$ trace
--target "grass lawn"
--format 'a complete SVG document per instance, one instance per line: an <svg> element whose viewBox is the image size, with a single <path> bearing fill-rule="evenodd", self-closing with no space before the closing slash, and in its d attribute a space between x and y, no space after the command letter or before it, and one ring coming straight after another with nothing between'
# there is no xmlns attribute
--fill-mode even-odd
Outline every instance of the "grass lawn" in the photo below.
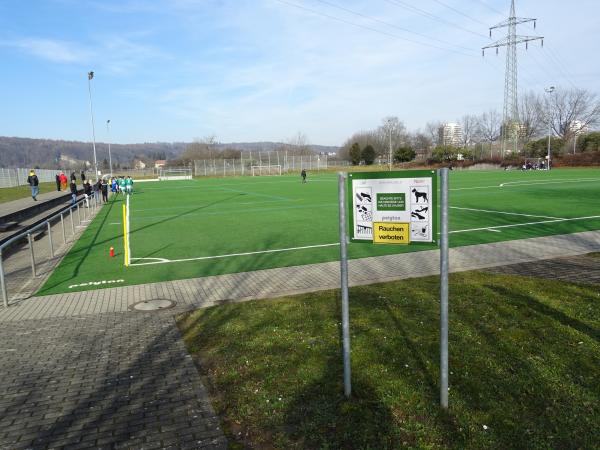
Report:
<svg viewBox="0 0 600 450"><path fill-rule="evenodd" d="M128 285L333 261L339 258L338 196L336 175L330 173L309 174L308 184L301 184L298 176L217 178L179 181L136 183L130 206L132 266L123 267L122 222L122 195L116 198L100 212L39 292L40 295L94 289L90 282L99 283L96 288L104 287L101 281L121 280L119 284ZM600 191L600 169L566 169L548 172L494 171L453 171L450 178L450 246L460 246L600 229L600 215L596 206ZM355 258L429 249L434 246L375 246L368 244L350 244L349 257ZM117 252L118 258L108 258L111 245Z"/></svg>
<svg viewBox="0 0 600 450"><path fill-rule="evenodd" d="M31 189L29 185L22 186L10 187L4 188L0 188L0 203L5 203L10 201L17 200L23 198L31 197ZM39 183L40 194L47 192L56 190L56 184L52 182Z"/></svg>
<svg viewBox="0 0 600 450"><path fill-rule="evenodd" d="M597 286L571 284L522 277L474 272L450 275L450 410L444 414L438 406L439 322L438 279L433 277L354 288L350 292L353 397L347 401L343 395L339 290L272 300L223 305L193 312L178 318L178 325L212 392L213 401L232 442L231 448L288 449L394 449L398 448L457 449L587 449L600 448L600 296Z"/></svg>

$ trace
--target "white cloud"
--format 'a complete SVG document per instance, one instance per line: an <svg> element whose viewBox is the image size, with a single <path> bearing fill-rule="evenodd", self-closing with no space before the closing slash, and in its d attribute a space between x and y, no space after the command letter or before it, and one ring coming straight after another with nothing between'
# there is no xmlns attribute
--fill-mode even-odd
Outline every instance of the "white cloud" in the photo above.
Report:
<svg viewBox="0 0 600 450"><path fill-rule="evenodd" d="M90 58L90 53L73 43L65 41L42 38L27 38L23 39L4 42L4 45L19 48L32 55L52 62L63 63L82 63L87 62Z"/></svg>

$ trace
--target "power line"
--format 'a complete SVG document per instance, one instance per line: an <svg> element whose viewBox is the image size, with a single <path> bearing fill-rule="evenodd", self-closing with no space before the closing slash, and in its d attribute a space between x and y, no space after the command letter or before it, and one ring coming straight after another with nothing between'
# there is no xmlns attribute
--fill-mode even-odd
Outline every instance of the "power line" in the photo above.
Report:
<svg viewBox="0 0 600 450"><path fill-rule="evenodd" d="M483 5L492 11L502 15L505 15L505 12L503 12L493 7L486 2L485 2L481 0L471 0L475 3L477 3Z"/></svg>
<svg viewBox="0 0 600 450"><path fill-rule="evenodd" d="M384 35L390 37L426 47L435 48L439 50L448 51L465 56L471 57L475 57L475 55L466 53L450 48L446 48L431 44L407 38L371 27L328 14L300 5L284 0L274 0L280 3L297 8L328 19L336 21Z"/></svg>
<svg viewBox="0 0 600 450"><path fill-rule="evenodd" d="M451 10L458 14L475 22L479 24L483 25L487 27L487 24L482 21L471 16L439 0L431 0L439 4L446 8Z"/></svg>
<svg viewBox="0 0 600 450"><path fill-rule="evenodd" d="M571 76L567 70L565 65L552 48L545 48L545 53L552 59L553 59L556 64L559 71L567 81L573 88L577 89L577 87L572 80L574 77Z"/></svg>
<svg viewBox="0 0 600 450"><path fill-rule="evenodd" d="M354 11L344 7L337 5L326 0L316 0L316 1L341 10L360 17L400 30L409 33L447 45L450 45L454 47L469 51L473 51L471 48L449 43L440 39L434 38L418 32L413 31L409 29L402 27L396 25L379 19L374 17L369 16L359 12Z"/></svg>
<svg viewBox="0 0 600 450"><path fill-rule="evenodd" d="M384 0L387 2L394 5L410 11L415 12L420 15L427 18L437 21L456 28L468 33L481 37L488 38L488 36L482 34L463 27L452 22L446 20L436 15L411 5L403 2L399 0Z"/></svg>

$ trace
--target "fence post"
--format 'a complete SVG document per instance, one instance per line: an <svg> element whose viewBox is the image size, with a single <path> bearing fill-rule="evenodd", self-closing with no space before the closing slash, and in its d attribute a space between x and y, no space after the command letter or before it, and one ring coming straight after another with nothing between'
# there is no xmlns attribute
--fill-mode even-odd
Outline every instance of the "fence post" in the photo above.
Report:
<svg viewBox="0 0 600 450"><path fill-rule="evenodd" d="M30 253L32 269L32 273L34 278L36 277L36 269L34 253L33 244L33 240L31 234L32 233L28 233L28 241L30 249Z"/></svg>
<svg viewBox="0 0 600 450"><path fill-rule="evenodd" d="M66 245L66 235L64 221L63 213L61 213L60 216L62 232L63 240L64 245Z"/></svg>
<svg viewBox="0 0 600 450"><path fill-rule="evenodd" d="M50 219L47 223L47 229L48 233L50 250L50 255L52 259L54 256L53 246L52 233Z"/></svg>
<svg viewBox="0 0 600 450"><path fill-rule="evenodd" d="M74 240L75 231L74 222L73 211L73 207L71 206L69 210L69 213L71 221L72 236Z"/></svg>
<svg viewBox="0 0 600 450"><path fill-rule="evenodd" d="M5 281L4 271L3 264L3 250L4 249L0 248L0 287L2 291L3 300L3 304L6 309L8 306L8 296L7 287Z"/></svg>
<svg viewBox="0 0 600 450"><path fill-rule="evenodd" d="M78 221L78 225L81 225L81 218L80 205L78 201L77 203L77 207Z"/></svg>

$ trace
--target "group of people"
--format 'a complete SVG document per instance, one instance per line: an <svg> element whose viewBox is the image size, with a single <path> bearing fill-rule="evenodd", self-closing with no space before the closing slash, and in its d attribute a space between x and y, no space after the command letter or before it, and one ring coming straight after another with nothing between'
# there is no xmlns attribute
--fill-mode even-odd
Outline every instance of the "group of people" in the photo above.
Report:
<svg viewBox="0 0 600 450"><path fill-rule="evenodd" d="M99 202L101 194L103 203L108 202L108 196L109 188L114 194L123 193L131 194L133 191L133 180L131 176L123 176L107 178L101 178L96 182L92 184L88 180L84 171L81 171L80 176L83 189L85 206L89 207L89 200L92 196ZM39 180L34 170L31 170L27 180L31 188L31 195L34 201L37 201L37 197L39 193ZM77 177L73 171L70 176L70 181L69 188L73 204L76 203L78 194ZM66 175L62 171L55 176L57 191L66 191L68 180Z"/></svg>

